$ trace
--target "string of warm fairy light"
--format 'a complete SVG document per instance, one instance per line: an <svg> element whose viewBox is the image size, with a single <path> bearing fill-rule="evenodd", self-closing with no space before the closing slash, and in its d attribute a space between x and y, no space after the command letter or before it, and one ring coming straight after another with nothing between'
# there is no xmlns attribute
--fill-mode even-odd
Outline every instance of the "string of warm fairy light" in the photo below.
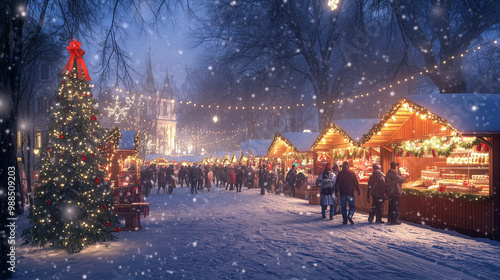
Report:
<svg viewBox="0 0 500 280"><path fill-rule="evenodd" d="M181 101L179 103L184 105L188 105L199 108L211 108L227 110L248 110L259 111L282 110L286 110L303 107L310 106L305 103L298 103L286 106L282 105L268 105L262 104L259 106L232 106L212 105L196 103L192 101ZM395 85L407 83L419 76L423 76L434 71L438 71L438 65L434 65L433 69L424 69L421 71L415 72L406 78L399 80L394 84L390 84L389 86L385 86L373 91L355 95L351 97L338 98L330 101L323 101L322 104L342 104L345 102L351 102L357 99L369 97L375 94L385 92L391 90ZM442 64L446 64L449 61L458 58L464 58L468 54L477 52L483 49L481 45L471 50L466 50L458 56L452 56L446 60L442 60ZM497 39L491 42L495 45L499 44ZM313 102L312 106L317 107L319 103Z"/></svg>
<svg viewBox="0 0 500 280"><path fill-rule="evenodd" d="M230 133L232 134L237 133L245 132L249 130L248 126L247 128L236 129L238 130L222 131L207 131L187 130L183 131L180 133L184 132L201 134L205 134L207 135L198 136L203 138L206 137L212 137L212 135L224 135ZM256 127L259 127L274 118L277 115L272 115L274 116L271 116L267 119L259 123L255 124ZM277 114L278 117L281 114Z"/></svg>

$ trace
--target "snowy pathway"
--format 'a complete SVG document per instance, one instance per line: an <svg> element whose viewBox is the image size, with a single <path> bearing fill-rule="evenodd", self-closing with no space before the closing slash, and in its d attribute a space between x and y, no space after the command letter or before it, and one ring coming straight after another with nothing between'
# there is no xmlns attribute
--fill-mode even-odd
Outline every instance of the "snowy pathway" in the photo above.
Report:
<svg viewBox="0 0 500 280"><path fill-rule="evenodd" d="M213 188L210 193L189 194L188 188L176 188L172 196L157 194L155 188L147 200L151 205L151 216L142 220L143 230L135 232L118 232L119 241L90 247L79 254L68 254L59 250L18 247L17 255L19 261L14 279L241 279L463 279L500 279L500 243L486 239L472 238L456 233L413 224L404 223L400 226L368 224L366 214L356 213L354 219L355 225L341 225L341 216L335 216L333 221L321 219L320 207L307 204L306 200L275 195L260 196L257 189L248 190L244 188L242 193L229 192L222 189ZM21 228L26 226L25 218L20 218L18 224Z"/></svg>

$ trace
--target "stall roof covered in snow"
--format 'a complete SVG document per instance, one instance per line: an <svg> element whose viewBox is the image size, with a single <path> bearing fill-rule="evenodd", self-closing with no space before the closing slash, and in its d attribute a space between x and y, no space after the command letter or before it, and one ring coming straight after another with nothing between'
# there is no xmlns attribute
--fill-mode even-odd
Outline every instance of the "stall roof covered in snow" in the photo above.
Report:
<svg viewBox="0 0 500 280"><path fill-rule="evenodd" d="M120 132L122 136L119 142L118 150L134 150L135 148L135 137L137 133L137 131L129 130L120 130Z"/></svg>
<svg viewBox="0 0 500 280"><path fill-rule="evenodd" d="M407 99L421 106L426 108L431 112L445 119L455 128L460 132L464 134L474 134L488 132L500 132L500 94L432 94L430 95L416 95L408 96Z"/></svg>
<svg viewBox="0 0 500 280"><path fill-rule="evenodd" d="M177 163L184 162L197 163L201 163L203 158L203 156L199 155L187 155L185 156L168 156L164 157L170 162L172 162L176 161Z"/></svg>
<svg viewBox="0 0 500 280"><path fill-rule="evenodd" d="M340 120L336 120L332 122L346 132L355 142L359 142L363 136L365 134L372 128L374 124L378 123L381 119L344 119Z"/></svg>
<svg viewBox="0 0 500 280"><path fill-rule="evenodd" d="M240 143L240 147L245 156L249 157L253 156L258 157L262 157L267 155L267 151L272 142L272 140L268 139L252 139L244 142Z"/></svg>
<svg viewBox="0 0 500 280"><path fill-rule="evenodd" d="M319 135L319 132L290 132L288 133L282 133L281 135L285 138L299 151L310 151L313 144Z"/></svg>
<svg viewBox="0 0 500 280"><path fill-rule="evenodd" d="M162 158L167 160L167 156L160 154L147 154L145 155L145 159L147 162L160 158Z"/></svg>

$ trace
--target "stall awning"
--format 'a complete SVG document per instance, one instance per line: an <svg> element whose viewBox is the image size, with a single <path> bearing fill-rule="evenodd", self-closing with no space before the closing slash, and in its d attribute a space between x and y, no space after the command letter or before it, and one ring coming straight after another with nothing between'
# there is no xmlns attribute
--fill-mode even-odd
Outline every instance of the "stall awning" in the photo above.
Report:
<svg viewBox="0 0 500 280"><path fill-rule="evenodd" d="M394 142L421 139L432 137L442 137L456 135L458 134L457 129L450 124L447 120L429 109L408 99L404 98L398 102L385 114L383 118L370 129L362 138L359 143L360 146L369 147L384 145ZM446 109L442 108L438 113L441 113Z"/></svg>
<svg viewBox="0 0 500 280"><path fill-rule="evenodd" d="M329 124L319 135L312 146L313 150L321 151L321 150L325 151L337 148L345 148L355 146L357 146L363 135L375 124L379 122L379 119L345 119L343 120L337 120Z"/></svg>
<svg viewBox="0 0 500 280"><path fill-rule="evenodd" d="M289 132L291 133L276 134L268 150L267 154L268 156L279 157L285 154L292 153L307 152L311 151L312 146L319 135L319 132Z"/></svg>

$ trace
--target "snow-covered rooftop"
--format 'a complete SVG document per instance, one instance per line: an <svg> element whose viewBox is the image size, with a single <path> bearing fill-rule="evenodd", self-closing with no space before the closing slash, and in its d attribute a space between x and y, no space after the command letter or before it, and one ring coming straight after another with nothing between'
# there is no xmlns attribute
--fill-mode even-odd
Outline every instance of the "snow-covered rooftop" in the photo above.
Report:
<svg viewBox="0 0 500 280"><path fill-rule="evenodd" d="M185 156L167 156L163 157L169 161L169 162L173 162L175 161L178 163L185 161L188 162L197 163L201 163L203 158L203 156L199 155L187 155Z"/></svg>
<svg viewBox="0 0 500 280"><path fill-rule="evenodd" d="M249 157L253 156L258 157L266 156L267 155L267 151L272 142L272 140L268 139L254 139L250 140L246 140L245 142L240 143L240 147L243 152L245 156Z"/></svg>
<svg viewBox="0 0 500 280"><path fill-rule="evenodd" d="M296 148L300 151L310 151L312 146L319 135L321 133L317 132L291 132L287 133L283 133L279 135L281 135L285 138Z"/></svg>
<svg viewBox="0 0 500 280"><path fill-rule="evenodd" d="M135 137L137 133L136 131L130 130L120 130L120 132L122 136L119 142L118 150L134 150L135 148Z"/></svg>
<svg viewBox="0 0 500 280"><path fill-rule="evenodd" d="M355 142L359 142L365 133L366 134L376 123L380 122L380 119L343 119L341 120L334 120L333 123L346 132Z"/></svg>
<svg viewBox="0 0 500 280"><path fill-rule="evenodd" d="M433 94L429 95L412 95L405 98L427 109L431 112L445 119L460 132L464 134L475 134L489 132L500 132L500 94Z"/></svg>

